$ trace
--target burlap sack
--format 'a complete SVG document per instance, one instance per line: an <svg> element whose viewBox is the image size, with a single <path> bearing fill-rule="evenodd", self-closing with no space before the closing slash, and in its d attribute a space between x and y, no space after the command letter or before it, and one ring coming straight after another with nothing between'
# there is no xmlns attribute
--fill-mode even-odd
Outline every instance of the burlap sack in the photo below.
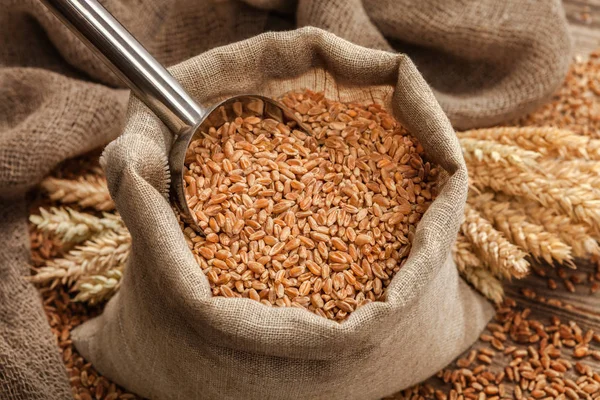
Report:
<svg viewBox="0 0 600 400"><path fill-rule="evenodd" d="M21 197L3 197L0 201L0 239L3 245L0 255L0 317L0 399L13 400L42 399L68 399L71 395L66 374L56 346L56 341L51 333L36 289L21 278L28 273L27 261L29 257L28 234L25 217L27 209Z"/></svg>
<svg viewBox="0 0 600 400"><path fill-rule="evenodd" d="M378 102L385 105L420 140L428 155L449 173L448 180L418 226L410 258L391 283L386 300L361 307L341 324L295 308L270 308L252 300L213 297L207 279L190 252L166 195L169 178L165 165L172 140L171 133L139 100L131 98L124 134L106 148L102 160L111 193L133 238L133 249L119 293L109 302L101 316L78 327L72 335L77 348L101 373L136 393L154 399L286 399L373 399L393 393L430 376L467 348L477 337L492 314L492 307L460 279L449 252L460 224L467 193L467 172L454 131L422 77L407 56L362 48L314 27L290 32L264 34L248 40L209 51L171 68L173 74L196 100L207 105L225 97L243 93L256 93L276 97L291 89L307 87L342 101Z"/></svg>
<svg viewBox="0 0 600 400"><path fill-rule="evenodd" d="M38 24L16 6L35 10L40 4L18 4L0 2L0 138L0 400L65 399L72 398L67 375L56 341L50 330L37 290L22 277L30 274L29 258L30 254L25 193L44 177L58 162L98 147L117 137L123 121L128 94L123 90L116 90L81 80L81 74L64 62L43 33Z"/></svg>
<svg viewBox="0 0 600 400"><path fill-rule="evenodd" d="M467 2L460 0L244 0L250 4L267 9L285 11L296 5L297 26L313 26L322 28L357 44L372 48L404 52L410 56L432 89L438 101L456 128L463 129L493 125L526 114L547 99L562 82L570 62L571 42L561 0L532 1L512 0L480 0Z"/></svg>
<svg viewBox="0 0 600 400"><path fill-rule="evenodd" d="M66 371L42 307L38 291L23 278L29 274L29 241L25 195L61 161L106 144L117 137L121 130L125 115L128 92L112 86L122 86L107 68L37 0L0 0L0 244L0 375L0 400L71 399L72 395ZM162 63L169 65L216 46L246 38L281 25L280 18L235 0L196 1L192 0L131 2L119 0L101 2L138 37Z"/></svg>

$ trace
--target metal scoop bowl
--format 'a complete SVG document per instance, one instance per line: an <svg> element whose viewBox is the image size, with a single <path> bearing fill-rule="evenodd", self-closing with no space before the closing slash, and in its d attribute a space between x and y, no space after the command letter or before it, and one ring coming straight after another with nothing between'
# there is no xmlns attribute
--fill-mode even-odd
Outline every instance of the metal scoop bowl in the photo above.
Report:
<svg viewBox="0 0 600 400"><path fill-rule="evenodd" d="M182 219L203 236L196 217L188 205L183 177L185 155L191 141L199 137L211 127L217 128L237 117L257 116L274 119L284 123L292 122L305 131L311 132L292 112L280 103L266 97L255 95L241 95L227 99L207 109L196 103L165 68L147 52L143 46L96 0L42 0L47 8L52 12L102 59L111 69L162 121L176 136L169 158L169 164L171 175L171 198L180 212Z"/></svg>

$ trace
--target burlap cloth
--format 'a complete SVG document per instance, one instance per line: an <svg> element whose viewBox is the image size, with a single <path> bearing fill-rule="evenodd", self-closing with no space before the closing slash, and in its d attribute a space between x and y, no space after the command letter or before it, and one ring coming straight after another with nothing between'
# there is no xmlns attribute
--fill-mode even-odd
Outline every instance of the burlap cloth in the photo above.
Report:
<svg viewBox="0 0 600 400"><path fill-rule="evenodd" d="M103 2L161 62L171 65L218 46L244 39L269 30L283 30L305 25L319 26L361 45L382 49L396 48L410 55L433 89L434 94L456 128L489 125L526 111L547 97L561 81L569 61L569 42L560 2L482 1L470 4L456 1L322 1L248 0L246 4L230 0L198 2L193 0L132 2L114 0ZM116 79L36 1L2 0L0 4L0 242L5 243L0 255L0 399L58 399L71 397L66 375L35 289L20 278L28 273L25 193L62 160L109 142L122 131L128 92L118 89ZM252 353L239 354L247 343L244 335L224 337L238 353L202 341L203 350L210 351L205 368L218 366L219 359L252 367L255 354L329 359L336 350L351 360L362 360L367 353L349 354L343 340L360 337L360 322L374 318L376 330L421 317L452 326L438 342L419 324L402 325L407 333L375 336L389 345L392 339L404 348L413 348L413 363L403 368L395 363L383 376L398 379L390 384L377 379L378 391L355 392L370 397L408 384L441 366L451 355L440 346L454 345L454 355L474 338L489 309L459 279L444 253L438 249L425 263L436 267L422 272L416 258L394 282L398 290L388 302L373 306L342 325L314 320L315 316L287 317L294 327L326 326L328 330L306 331L307 337L336 331L340 338L320 355L294 343L283 346L290 334L287 330L266 332L265 326L255 328L265 335ZM311 32L311 39L305 43L320 55L305 61L305 66L319 60L327 70L342 61L361 73L332 71L332 78L343 76L342 100L358 95L367 86L378 86L376 99L393 106L392 90L400 75L412 77L419 85L423 83L407 58L353 49L354 58L347 58L349 45L331 36ZM435 107L402 122L419 121L429 129L436 128L449 146L443 153L455 156L440 160L456 176L465 178L455 139L449 139L449 128ZM219 304L223 299L206 299L207 283L196 274L184 287L200 300L185 305L201 313L177 321L189 325L206 313L193 308L204 303ZM441 232L454 233L465 192L459 192L454 210L444 218L447 224L432 223ZM436 104L423 85L415 92L411 85L402 104ZM158 142L146 143L141 154L163 153L170 140L164 131ZM441 309L421 308L419 288L433 291ZM377 68L375 76L369 76L374 59L392 60L408 70ZM312 82L297 70L303 78L294 82L331 93L332 87L315 78ZM144 251L143 240L135 249L135 217L123 215L134 236L134 263ZM192 80L219 70L179 70L179 78ZM221 81L218 73L204 82L218 98L233 80L220 87L211 86ZM355 381L369 381L382 370L371 370L368 378L357 364L353 364ZM274 77L259 69L259 77L240 75L240 81L258 83ZM265 94L280 94L287 85L271 84L257 88ZM433 347L422 348L404 340L416 334ZM215 392L203 392L204 380L195 380L196 396L211 397ZM245 385L262 385L261 374L245 376ZM181 271L165 269L175 275L160 276L167 289ZM191 268L184 249L175 261L182 268ZM166 206L166 201L156 193L147 207ZM443 251L448 249L452 238L435 234ZM141 391L138 384L148 378L133 370L136 377L130 386ZM215 338L218 332L196 332L196 340ZM372 357L393 361L368 345ZM254 46L234 47L249 58ZM226 51L237 71L241 57ZM154 369L158 383L171 374ZM128 295L125 290L107 308L114 307ZM141 109L133 106L129 119L136 119ZM166 303L172 307L184 300L170 297ZM171 215L160 221L173 230ZM117 197L119 209L134 211ZM197 91L192 93L201 101L211 97ZM280 343L278 349L266 349L271 340ZM142 173L139 184L152 192ZM401 307L404 313L389 315L393 307ZM285 381L294 386L294 375L284 375ZM257 43L266 56L274 50ZM125 276L125 286L133 281L134 272ZM244 395L229 387L228 395ZM261 314L257 304L246 306ZM316 372L302 369L305 378ZM350 86L361 83L363 88L357 91ZM116 181L114 177L110 185L115 195ZM323 342L316 342L314 349L323 349ZM340 365L328 372L336 376ZM417 135L420 126L409 126ZM183 318L177 312L168 318ZM276 319L276 326L283 327L282 320ZM260 40L274 40L272 34ZM389 76L376 75L385 70ZM279 67L288 65L284 58ZM272 379L267 386L275 387Z"/></svg>

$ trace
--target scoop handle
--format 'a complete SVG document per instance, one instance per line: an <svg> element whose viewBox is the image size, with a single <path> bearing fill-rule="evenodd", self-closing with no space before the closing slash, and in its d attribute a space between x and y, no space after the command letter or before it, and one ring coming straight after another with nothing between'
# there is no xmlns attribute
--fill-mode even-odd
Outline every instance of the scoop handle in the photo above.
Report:
<svg viewBox="0 0 600 400"><path fill-rule="evenodd" d="M42 0L48 9L54 14L99 56L112 70L174 133L179 134L199 125L206 111L190 97L177 81L97 0Z"/></svg>

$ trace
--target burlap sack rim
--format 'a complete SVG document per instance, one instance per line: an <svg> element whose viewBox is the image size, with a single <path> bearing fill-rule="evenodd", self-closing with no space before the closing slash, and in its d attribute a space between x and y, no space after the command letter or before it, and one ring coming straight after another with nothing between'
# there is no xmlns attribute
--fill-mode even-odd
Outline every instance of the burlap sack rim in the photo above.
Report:
<svg viewBox="0 0 600 400"><path fill-rule="evenodd" d="M198 266L187 246L184 254L179 254L175 262L186 263L180 269L192 268L196 275L195 280L202 283L205 290L199 287L186 287L188 291L170 300L182 310L194 311L188 314L189 319L200 318L199 323L204 326L212 313L224 309L224 304L230 309L234 303L238 309L237 315L242 316L247 313L254 316L269 315L268 320L276 319L280 322L276 328L291 332L298 331L297 321L302 321L302 325L311 327L311 332L334 332L337 341L349 340L364 324L379 325L392 323L394 319L402 317L401 310L418 299L432 274L444 266L443 260L423 279L416 279L413 272L429 259L431 253L439 253L439 225L451 226L457 224L456 220L462 213L467 191L466 169L457 139L448 119L444 116L442 121L432 121L432 125L440 124L447 132L448 147L456 151L453 155L452 151L445 160L439 160L452 175L424 217L416 232L415 242L422 242L418 255L412 250L407 262L391 283L388 298L385 302L376 302L360 308L341 324L298 309L290 308L270 308L247 299L229 299L211 296L207 278ZM406 68L413 73L411 78L419 78L425 88L425 83L412 62L406 55L368 49L352 44L320 29L307 27L293 31L262 34L253 38L230 45L216 48L170 68L170 72L177 78L191 73L190 68L196 62L206 59L219 59L220 52L234 52L265 45L271 41L294 40L300 36L309 35L324 42L332 38L346 43L343 49L338 45L326 47L328 51L357 62L362 58L376 57L394 65L396 71L400 68ZM140 112L151 116L157 124L162 124L136 97L130 99L130 110L132 118L128 118L126 127L136 123L136 114ZM273 339L273 326L265 327L258 322L245 320L257 333L257 341L263 333L268 336L270 345L277 346ZM452 188L459 190L463 198L463 202L452 206L439 207ZM124 135L106 148L103 156L106 166L110 167L113 148L119 146L128 136ZM157 229L175 234L181 244L185 244L183 233L178 229L174 232L170 227L160 225L163 221L156 219ZM147 179L135 171L136 160L128 159L121 175L127 170L142 180ZM224 334L229 334L227 326L218 326L217 321L211 318L210 322L216 330L222 329ZM206 100L194 97L194 88L184 83L184 87L194 98L202 103ZM423 101L423 93L409 92L414 101ZM458 207L452 215L433 210ZM385 78L385 83L392 87L397 81L390 76ZM113 196L119 206L119 192L111 186ZM375 81L362 76L361 87ZM168 216L169 225L176 226L175 214ZM433 99L438 116L444 115L439 105ZM167 201L162 193L154 188L166 206ZM428 89L427 101L435 98ZM228 91L222 90L217 96L226 96ZM437 239L425 240L425 236ZM449 247L445 253L449 257ZM287 335L281 335L284 341ZM356 68L360 70L359 62ZM355 76L359 81L361 76ZM134 250L136 241L134 237Z"/></svg>

